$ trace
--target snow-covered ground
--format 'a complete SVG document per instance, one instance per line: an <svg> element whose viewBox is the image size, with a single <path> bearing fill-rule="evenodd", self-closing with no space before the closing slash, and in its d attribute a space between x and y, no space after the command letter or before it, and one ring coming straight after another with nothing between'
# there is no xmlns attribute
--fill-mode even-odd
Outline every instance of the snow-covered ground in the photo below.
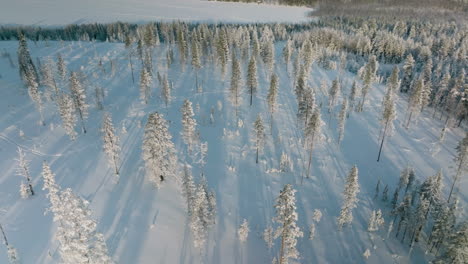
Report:
<svg viewBox="0 0 468 264"><path fill-rule="evenodd" d="M54 58L58 52L62 54L70 70L80 70L88 76L88 100L92 105L94 87L98 85L104 88L106 95L104 100L105 110L111 113L122 144L122 166L120 180L117 184L102 148L100 129L103 112L91 107L87 134L80 134L76 140L71 142L61 126L61 120L52 101L47 104L45 110L45 127L37 124L39 116L19 78L17 67L11 66L7 58L0 58L0 172L0 219L9 237L10 243L16 247L24 263L58 263L57 243L53 237L55 229L51 214L43 214L49 203L42 188L43 181L40 176L42 160L47 160L56 174L58 184L63 188L69 187L90 201L94 218L98 220L98 230L104 234L110 254L116 263L270 263L279 246L277 240L274 250L268 251L261 234L274 215L274 201L283 185L290 182L297 189L298 223L306 235L297 242L303 263L424 263L431 259L417 246L409 257L409 248L384 230L371 234L366 231L371 210L383 208L386 223L390 222L388 203L373 199L375 185L379 179L390 187L389 196L393 192L401 170L408 164L415 168L417 178L421 180L443 169L446 194L454 172L454 148L463 135L462 129L450 129L442 146L436 145L442 122L432 119L426 111L409 130L401 128L407 101L399 99L395 134L385 144L381 162L377 163L379 121L384 85L376 85L370 93L363 113L352 113L347 121L344 142L337 146L337 117L329 118L324 94L318 92L318 101L323 102L322 117L326 121L323 144L315 150L311 178L301 183L301 176L305 171L307 156L301 142L302 135L296 124L296 101L291 80L283 63L275 65L280 81L279 108L274 118L273 131L267 130L267 144L258 164L255 163L255 152L250 141L253 135L252 125L259 112L268 123L266 99L269 75L259 61L259 90L252 107L248 106L248 94L243 94L244 102L240 108L241 127L236 121L234 111L228 99L230 66L226 78L221 78L218 65L207 63L198 73L204 92L195 94L195 73L188 64L182 73L177 61L169 70L166 66L164 45L155 49L155 69L163 74L167 72L174 85L173 100L167 110L162 102L158 84L153 86L153 96L147 106L140 102L138 84L133 84L124 45L115 43L41 42L29 42L32 58ZM184 201L177 183L173 180L158 190L145 178L141 150L143 130L149 113L156 111L163 113L169 121L180 162L189 161L181 139L180 107L186 97L193 102L202 140L207 141L209 150L205 172L209 187L215 190L218 204L216 224L210 233L206 250L202 255L194 248L186 217ZM361 191L352 226L337 232L336 218L339 213L345 177L353 165L358 165ZM22 147L31 163L31 172L37 196L22 201L18 191L21 178L16 175L16 149ZM337 74L314 65L310 81L311 87L319 87L322 80L330 84ZM293 173L277 173L281 152L289 154L295 164ZM317 237L311 242L307 238L314 208L323 212L322 221L317 224ZM236 231L245 217L250 223L251 232L246 244L239 244ZM0 42L0 48L15 57L18 42ZM459 184L461 205L466 207L468 184L466 180ZM348 94L354 75L346 72L343 79L344 93ZM7 261L5 250L0 248L0 264ZM367 261L362 255L369 248L372 255ZM199 177L200 167L194 164L194 176ZM111 71L110 60L115 61L115 72ZM247 74L245 61L242 65L242 75ZM284 43L275 46L279 55ZM66 84L60 83L61 89L68 89ZM213 110L214 123L209 122ZM102 68L97 65L100 59L103 64ZM141 69L137 66L136 77Z"/></svg>
<svg viewBox="0 0 468 264"><path fill-rule="evenodd" d="M78 1L74 0L0 0L0 24L43 25L57 25L99 22L103 23L119 21L128 22L148 22L163 20L205 21L216 22L302 22L307 21L307 14L311 9L304 7L289 7L276 5L215 2L200 0L84 0Z"/></svg>

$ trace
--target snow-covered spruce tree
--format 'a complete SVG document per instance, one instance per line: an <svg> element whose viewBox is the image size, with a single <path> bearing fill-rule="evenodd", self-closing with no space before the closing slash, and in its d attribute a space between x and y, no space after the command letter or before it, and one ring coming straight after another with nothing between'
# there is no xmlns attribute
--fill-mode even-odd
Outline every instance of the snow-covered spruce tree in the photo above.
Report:
<svg viewBox="0 0 468 264"><path fill-rule="evenodd" d="M63 58L59 52L57 55L57 68L58 74L62 81L65 80L67 73L67 68L65 64L65 62Z"/></svg>
<svg viewBox="0 0 468 264"><path fill-rule="evenodd" d="M257 29L255 26L251 32L252 51L251 54L252 57L258 57L260 54L260 44L258 38Z"/></svg>
<svg viewBox="0 0 468 264"><path fill-rule="evenodd" d="M128 32L125 36L125 42L124 40L126 51L127 49L128 63L129 61L128 66L129 66L131 71L132 81L133 85L135 83L135 79L134 75L132 58L133 52L133 39Z"/></svg>
<svg viewBox="0 0 468 264"><path fill-rule="evenodd" d="M413 72L415 64L415 62L412 55L408 53L408 55L403 66L403 79L401 85L400 91L403 92L407 92L410 90L413 79Z"/></svg>
<svg viewBox="0 0 468 264"><path fill-rule="evenodd" d="M84 121L87 119L89 105L87 104L86 103L86 93L80 81L77 73L75 72L71 72L70 79L70 91L74 106L79 115L82 124L83 132L86 133L86 129Z"/></svg>
<svg viewBox="0 0 468 264"><path fill-rule="evenodd" d="M468 171L468 132L466 132L465 136L458 144L456 148L456 156L454 160L456 164L456 172L450 192L448 197L448 201L449 203L455 186L455 185L463 173Z"/></svg>
<svg viewBox="0 0 468 264"><path fill-rule="evenodd" d="M282 51L282 54L284 61L286 65L287 68L290 62L293 50L292 51L293 45L293 41L290 39L288 39L285 46Z"/></svg>
<svg viewBox="0 0 468 264"><path fill-rule="evenodd" d="M403 241L405 237L408 227L411 222L411 217L413 214L411 203L412 198L411 194L407 194L404 198L402 203L397 207L396 212L397 213L396 217L399 216L400 218L397 228L396 236L397 238L400 233L401 227L405 226L402 239L401 241Z"/></svg>
<svg viewBox="0 0 468 264"><path fill-rule="evenodd" d="M394 128L393 122L396 118L395 94L396 87L398 87L398 79L396 79L396 84L394 79L391 78L393 77L389 77L387 86L387 90L382 103L382 115L380 119L381 125L383 126L382 131L382 139L380 144L379 151L377 159L377 162L379 162L385 138L387 134L391 134L393 132Z"/></svg>
<svg viewBox="0 0 468 264"><path fill-rule="evenodd" d="M0 230L2 234L3 238L3 242L5 246L6 246L8 259L10 264L18 264L20 263L20 259L16 249L10 244L8 240L5 232L2 225L0 223Z"/></svg>
<svg viewBox="0 0 468 264"><path fill-rule="evenodd" d="M468 222L464 221L452 232L450 234L448 241L447 249L433 262L436 264L444 264L448 263L455 264L461 264L468 263Z"/></svg>
<svg viewBox="0 0 468 264"><path fill-rule="evenodd" d="M259 157L259 152L263 150L265 142L265 127L264 127L262 119L260 115L258 115L256 120L253 125L254 127L255 137L254 139L256 151L256 163L258 163Z"/></svg>
<svg viewBox="0 0 468 264"><path fill-rule="evenodd" d="M205 244L207 236L208 229L210 224L209 205L206 192L200 183L196 188L192 205L190 220L190 227L192 234L195 248L201 249Z"/></svg>
<svg viewBox="0 0 468 264"><path fill-rule="evenodd" d="M163 82L161 93L161 95L164 101L166 108L167 108L170 103L172 99L171 94L171 87L169 83L168 77L166 76L164 76L163 79L162 84Z"/></svg>
<svg viewBox="0 0 468 264"><path fill-rule="evenodd" d="M248 220L244 219L238 230L238 237L240 242L243 243L247 241L248 235L250 231L249 226Z"/></svg>
<svg viewBox="0 0 468 264"><path fill-rule="evenodd" d="M268 225L265 229L263 233L263 238L269 250L273 247L274 243L274 231L270 224L269 227Z"/></svg>
<svg viewBox="0 0 468 264"><path fill-rule="evenodd" d="M377 77L377 70L379 66L379 64L377 60L375 55L371 55L369 59L368 63L365 65L364 70L362 77L363 83L362 91L361 92L362 98L361 102L359 106L359 112L362 112L366 99L366 97L373 83L376 81Z"/></svg>
<svg viewBox="0 0 468 264"><path fill-rule="evenodd" d="M458 199L454 199L456 200L447 206L449 207L445 206L440 207L440 211L434 221L434 225L433 226L432 231L428 240L428 244L431 245L430 252L434 249L438 250L441 247L447 245L447 238L451 232L452 232L456 222L456 218L455 213L458 208Z"/></svg>
<svg viewBox="0 0 468 264"><path fill-rule="evenodd" d="M62 209L61 205L62 201L61 201L59 196L60 192L60 187L56 184L55 179L55 175L51 170L49 164L45 161L44 160L42 168L42 172L43 182L44 182L42 190L46 190L47 192L46 196L49 200L50 204L50 208L46 210L53 212L54 216L54 222L56 218L59 221L58 215L59 216Z"/></svg>
<svg viewBox="0 0 468 264"><path fill-rule="evenodd" d="M105 113L103 119L103 124L101 129L103 140L103 151L107 154L109 163L114 169L116 175L118 178L120 166L120 155L121 149L119 145L119 137L115 134L115 130L113 125L111 116L109 113Z"/></svg>
<svg viewBox="0 0 468 264"><path fill-rule="evenodd" d="M359 191L358 174L358 168L354 165L346 179L346 183L345 188L343 194L343 198L344 200L341 209L340 215L337 220L338 226L340 230L342 229L345 224L351 223L353 219L352 210L356 207L357 199L357 195Z"/></svg>
<svg viewBox="0 0 468 264"><path fill-rule="evenodd" d="M75 139L77 134L74 128L77 120L75 112L75 110L72 98L68 95L64 93L63 93L59 96L58 101L59 111L62 121L62 125L65 130L67 135L69 136L71 140Z"/></svg>
<svg viewBox="0 0 468 264"><path fill-rule="evenodd" d="M270 86L268 92L267 98L268 108L270 115L270 130L272 134L273 119L273 115L275 112L277 108L278 85L278 78L276 74L272 74L270 82Z"/></svg>
<svg viewBox="0 0 468 264"><path fill-rule="evenodd" d="M356 99L359 95L360 91L360 88L356 81L353 81L352 88L351 86L351 91L349 97L349 107L350 111L355 110L355 103Z"/></svg>
<svg viewBox="0 0 468 264"><path fill-rule="evenodd" d="M32 186L32 182L29 169L29 161L26 159L25 154L22 149L18 146L18 160L17 158L18 166L18 174L26 179L26 183L22 182L20 186L20 193L21 197L25 199L35 194Z"/></svg>
<svg viewBox="0 0 468 264"><path fill-rule="evenodd" d="M192 106L192 103L187 99L185 99L182 108L181 107L182 118L181 123L182 121L182 133L181 131L183 141L187 146L189 150L190 151L191 151L194 144L196 144L197 139L196 138L196 129L197 123L195 119L194 118L194 114Z"/></svg>
<svg viewBox="0 0 468 264"><path fill-rule="evenodd" d="M191 64L192 66L196 71L198 74L198 71L201 67L201 53L198 41L192 37L191 44L191 53L192 57Z"/></svg>
<svg viewBox="0 0 468 264"><path fill-rule="evenodd" d="M310 177L310 171L312 160L312 154L315 146L320 143L321 139L323 138L321 129L324 123L321 119L320 115L320 111L317 107L313 113L308 122L305 131L305 139L304 137L306 149L309 151L308 169L307 170L306 177ZM301 182L302 183L304 177L303 175Z"/></svg>
<svg viewBox="0 0 468 264"><path fill-rule="evenodd" d="M373 210L370 217L368 225L368 231L371 232L378 231L380 226L382 226L384 223L384 219L383 219L381 210L380 209L377 211Z"/></svg>
<svg viewBox="0 0 468 264"><path fill-rule="evenodd" d="M177 159L175 153L175 148L173 142L171 141L172 137L169 132L167 122L161 114L155 112L150 114L145 128L142 149L142 156L145 163L147 178L159 188L160 184L165 180L175 176Z"/></svg>
<svg viewBox="0 0 468 264"><path fill-rule="evenodd" d="M298 103L298 121L301 120L304 122L304 128L306 128L309 120L313 113L313 112L316 108L316 101L315 94L314 90L310 88L311 87L307 85L302 93L302 97Z"/></svg>
<svg viewBox="0 0 468 264"><path fill-rule="evenodd" d="M249 92L250 98L250 106L252 106L253 100L253 95L256 93L258 84L257 72L257 68L255 56L252 55L249 62L248 67L246 83L247 88Z"/></svg>
<svg viewBox="0 0 468 264"><path fill-rule="evenodd" d="M230 95L229 99L235 108L236 117L238 114L238 107L240 106L241 102L240 90L241 80L241 73L240 64L234 52L232 54L232 72L229 93L230 91Z"/></svg>
<svg viewBox="0 0 468 264"><path fill-rule="evenodd" d="M192 214L193 207L193 203L195 195L196 188L193 177L191 172L191 168L188 164L184 164L184 171L182 179L182 192L184 196L186 199L188 216L190 217Z"/></svg>
<svg viewBox="0 0 468 264"><path fill-rule="evenodd" d="M412 89L411 90L411 95L409 99L407 111L406 115L408 116L405 127L408 129L411 122L413 116L419 114L421 110L422 106L423 92L424 86L424 82L422 79L418 79L414 84Z"/></svg>
<svg viewBox="0 0 468 264"><path fill-rule="evenodd" d="M57 230L56 237L60 244L59 250L63 263L76 264L107 264L113 263L107 252L107 248L102 235L96 231L97 222L92 219L89 207L89 202L77 196L69 188L60 193L61 207L59 215L53 219L60 222Z"/></svg>
<svg viewBox="0 0 468 264"><path fill-rule="evenodd" d="M41 83L47 87L49 95L50 94L51 99L56 99L59 95L59 89L56 83L54 75L53 65L53 61L49 58L42 66L41 68L42 78Z"/></svg>
<svg viewBox="0 0 468 264"><path fill-rule="evenodd" d="M18 63L19 73L22 80L29 86L28 82L31 80L28 80L29 79L33 80L37 83L39 82L39 78L38 73L30 55L26 39L23 33L20 32L18 38L18 49L17 53L18 57Z"/></svg>
<svg viewBox="0 0 468 264"><path fill-rule="evenodd" d="M140 99L143 103L147 104L149 99L151 95L151 89L152 79L151 74L147 71L145 67L142 67L142 70L140 76Z"/></svg>
<svg viewBox="0 0 468 264"><path fill-rule="evenodd" d="M271 71L273 70L273 68L275 61L274 43L272 39L265 41L262 46L262 51L261 53L263 61L265 65L266 70Z"/></svg>
<svg viewBox="0 0 468 264"><path fill-rule="evenodd" d="M331 113L335 105L335 102L340 93L341 87L340 88L340 83L338 79L334 79L328 93L329 97L328 104L328 112Z"/></svg>
<svg viewBox="0 0 468 264"><path fill-rule="evenodd" d="M429 200L425 198L420 199L420 200L412 218L412 227L413 231L410 240L410 247L412 248L414 244L414 243L419 241L420 234L422 230L426 223L428 214L430 207Z"/></svg>
<svg viewBox="0 0 468 264"><path fill-rule="evenodd" d="M275 238L281 237L281 241L279 257L279 264L287 264L290 259L299 259L299 253L296 248L297 242L297 238L303 237L303 233L297 225L298 215L296 211L296 201L295 196L296 190L292 188L291 184L284 185L284 187L276 201L275 207L276 211L276 216L273 220L280 225L275 232Z"/></svg>
<svg viewBox="0 0 468 264"><path fill-rule="evenodd" d="M43 114L43 109L42 94L39 90L39 85L37 75L35 75L34 71L28 71L24 73L23 79L25 82L27 86L29 95L40 115L40 118L39 123L45 126Z"/></svg>
<svg viewBox="0 0 468 264"><path fill-rule="evenodd" d="M280 172L284 172L283 173L287 172L291 172L293 169L293 164L289 156L283 151L280 158Z"/></svg>
<svg viewBox="0 0 468 264"><path fill-rule="evenodd" d="M338 134L338 144L342 144L341 143L344 137L345 127L347 115L348 103L347 99L345 98L342 103L340 112L338 117L338 121L339 125L338 124L339 129Z"/></svg>

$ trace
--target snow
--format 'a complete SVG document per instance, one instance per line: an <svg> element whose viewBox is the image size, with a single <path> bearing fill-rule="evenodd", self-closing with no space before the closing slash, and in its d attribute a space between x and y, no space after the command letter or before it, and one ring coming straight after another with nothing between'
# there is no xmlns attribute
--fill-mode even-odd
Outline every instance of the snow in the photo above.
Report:
<svg viewBox="0 0 468 264"><path fill-rule="evenodd" d="M52 25L77 24L97 22L105 23L118 21L139 23L166 20L200 21L219 22L236 22L240 23L255 22L304 22L308 20L307 14L312 9L304 7L289 7L276 5L217 2L202 0L81 0L13 0L0 0L0 24L43 25Z"/></svg>
<svg viewBox="0 0 468 264"><path fill-rule="evenodd" d="M91 81L86 85L90 107L86 134L81 133L78 125L75 129L79 133L76 141L71 141L61 126L61 121L53 102L46 103L44 110L45 127L38 124L39 116L19 78L17 67L12 68L6 58L0 58L1 79L0 123L0 220L11 243L18 251L23 263L59 263L58 245L53 236L56 229L51 213L43 214L48 205L40 175L43 159L48 161L61 189L69 188L90 202L94 218L98 221L98 231L103 233L111 256L116 263L271 263L280 243L276 240L272 251L268 249L262 237L263 230L272 223L275 199L285 184L290 183L296 190L298 225L305 234L314 220L314 208L322 211L322 221L316 223L316 237L310 242L307 235L298 241L298 250L301 256L300 263L424 263L432 259L417 246L409 256L409 248L391 235L386 237L387 225L371 235L366 231L371 211L382 208L386 223L390 222L388 205L372 198L378 178L390 187L390 195L398 182L400 172L409 163L415 170L417 179L422 180L442 169L444 173L445 195L454 173L454 148L463 136L463 129L449 129L444 143L440 148L435 145L443 122L431 118L427 110L419 117L418 124L407 130L403 127L406 99L398 97L395 135L386 140L380 163L376 162L378 147L379 119L385 87L379 84L370 90L363 113L352 113L346 123L344 140L339 147L336 117L329 120L325 97L318 90L317 101L323 103L321 114L326 123L322 128L325 136L323 144L314 150L311 178L301 183L301 177L307 170L307 153L302 144L302 136L296 125L296 103L292 82L282 62L275 65L279 80L278 109L274 116L273 131L266 130L266 145L256 165L254 147L251 141L254 136L253 124L258 113L269 123L267 98L270 76L259 60L258 67L259 88L252 107L248 107L248 92L243 93L244 102L239 109L240 120L235 120L235 112L228 99L229 76L221 78L218 65L205 64L198 74L204 93L195 94L195 73L188 64L182 73L178 61L168 70L165 61L166 45L155 48L155 68L174 82L173 100L167 109L159 95L160 86L153 84L153 96L146 105L140 102L138 83L132 84L124 44L108 43L53 42L28 42L34 62L38 56L42 61L61 52L70 70L82 70ZM216 192L218 216L208 238L206 252L194 249L185 211L186 207L178 182L173 180L157 189L146 178L141 152L144 126L150 113L157 111L165 115L180 161L189 161L180 133L182 128L180 108L186 98L201 106L195 113L202 141L208 141L208 153L205 173L209 188ZM111 114L122 149L122 165L118 183L103 151L100 131L103 112L96 109L93 100L94 84L105 89L104 108ZM345 178L354 164L358 167L360 190L352 224L337 232L336 219L340 211ZM31 176L37 194L28 200L20 199L19 186L21 179L16 173L17 146L22 147L30 163ZM323 78L330 85L338 72L323 69L314 64L310 78L311 86L319 86ZM284 151L294 164L293 172L279 173L279 160ZM236 232L244 219L248 220L251 231L246 242L241 244ZM0 49L16 57L17 41L0 42ZM466 209L468 182L462 180L459 185L461 205ZM348 72L343 75L343 90L348 94L355 75ZM0 246L0 263L7 263L7 252ZM276 60L281 61L281 50L285 43L280 43L276 45ZM199 180L200 166L194 165L193 176ZM242 60L242 75L245 82L247 62ZM110 69L110 58L116 62L116 75ZM210 109L214 109L214 123L210 123ZM103 62L105 71L97 66L100 58ZM368 260L362 254L371 248ZM65 83L59 83L61 89L69 89ZM96 72L99 78L91 77ZM464 208L461 214L468 215Z"/></svg>

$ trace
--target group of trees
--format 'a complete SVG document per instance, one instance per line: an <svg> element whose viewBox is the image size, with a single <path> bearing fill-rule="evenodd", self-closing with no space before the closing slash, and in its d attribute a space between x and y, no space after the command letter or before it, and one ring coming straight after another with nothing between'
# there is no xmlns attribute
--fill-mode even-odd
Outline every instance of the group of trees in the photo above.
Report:
<svg viewBox="0 0 468 264"><path fill-rule="evenodd" d="M386 90L382 102L380 144L377 160L379 162L385 139L393 133L398 93L409 98L404 127L408 128L417 115L429 106L446 117L445 130L455 118L461 126L468 113L465 68L466 43L461 26L444 23L432 25L414 22L367 21L355 18L339 18L328 18L306 25L194 25L181 22L167 23L154 23L139 26L120 23L90 26L72 26L65 29L36 29L36 39L74 39L120 41L125 42L134 83L133 68L141 68L139 83L141 101L147 105L152 99L157 78L160 89L160 96L167 108L171 102L173 88L167 74L160 74L153 65L153 49L162 43L167 45L166 61L169 68L178 61L181 71L190 64L195 73L195 91L201 93L203 89L199 82L198 70L208 63L217 63L223 78L231 64L229 97L238 118L243 96L248 96L249 106L254 107L258 104L256 96L260 89L258 71L262 63L270 82L266 100L272 132L274 115L278 107L279 78L275 66L275 44L284 45L281 56L292 79L297 105L297 123L303 134L303 147L308 153L307 165L302 173L302 180L312 174L313 152L323 140L322 108L325 101L330 120L335 116L335 109L339 105L337 143L344 140L346 121L352 111L359 113L364 111L368 94L374 85L386 77ZM44 100L48 97L56 103L64 129L72 140L79 134L75 131L76 122L80 121L83 133L87 132L86 123L89 110L88 93L85 87L86 78L78 71L69 71L63 58L58 53L56 63L51 59L41 65L38 72L29 52L25 35L9 33L8 28L0 28L0 37L19 38L18 59L20 75L26 86L30 97L41 115L41 123L45 122L42 113ZM413 245L432 221L434 226L431 234L441 232L451 237L455 228L454 217L443 211L440 199L428 197L420 190L438 182L437 177L432 177L431 182L417 187L414 174L408 169L392 199L394 220L397 236ZM147 178L159 188L163 182L173 180L179 175L178 158L168 127L168 122L161 113L155 112L149 114L144 131L142 154ZM186 199L189 224L196 248L202 248L206 241L209 228L215 223L216 201L214 192L210 191L203 175L197 180L192 176L192 166L186 164L182 174L182 188ZM295 189L286 184L277 201L277 230L269 229L268 245L281 236L280 263L286 263L288 258L297 258L296 242L302 233L296 224L297 216L294 200ZM192 103L185 99L181 108L182 139L193 162L204 165L207 147L200 139ZM103 149L116 175L120 175L121 157L118 134L114 128L110 114L104 114L102 129ZM357 167L353 167L346 181L343 204L337 221L340 228L352 221L352 211L356 206L359 189ZM266 141L266 126L260 113L253 124L253 140L257 163ZM317 65L336 70L340 67L338 76L329 84L323 81L321 87L311 86L309 79ZM446 206L456 209L450 199L453 190L466 168L466 137L457 148L457 170ZM25 198L34 194L26 160L23 152L19 150L19 169L26 182L21 184L21 193ZM86 203L69 190L56 190L53 198L49 191L49 199L67 199L74 209L86 207ZM457 251L441 240L440 236L434 235L433 246L445 254ZM376 231L383 223L382 212L374 211L369 224L369 231ZM358 74L350 88L344 83L341 73L344 69ZM66 215L58 210L56 214L73 223L90 215L85 209L82 215ZM283 152L280 163L281 171L292 170L292 160ZM99 247L103 246L95 232L95 226L83 232ZM238 234L241 241L248 239L249 226L247 221L242 224ZM391 72L380 68L378 62L396 64ZM133 56L137 56L141 65L132 63ZM388 185L382 198L388 201ZM24 33L31 37L31 29L25 28ZM63 242L68 240L67 234L63 234ZM458 232L464 233L461 225Z"/></svg>

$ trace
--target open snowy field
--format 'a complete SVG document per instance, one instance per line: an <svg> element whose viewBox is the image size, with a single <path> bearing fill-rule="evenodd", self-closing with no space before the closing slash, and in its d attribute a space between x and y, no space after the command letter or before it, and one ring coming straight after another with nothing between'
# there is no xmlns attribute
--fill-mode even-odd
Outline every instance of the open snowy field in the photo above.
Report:
<svg viewBox="0 0 468 264"><path fill-rule="evenodd" d="M77 1L73 0L45 0L41 1L31 0L0 0L0 24L41 25L61 25L99 22L103 23L119 21L128 22L149 22L163 20L204 21L217 22L237 22L241 23L252 22L303 22L308 20L307 14L311 9L303 7L291 7L263 4L259 5L254 4L215 2L200 0L84 0Z"/></svg>
<svg viewBox="0 0 468 264"><path fill-rule="evenodd" d="M427 263L433 256L424 254L417 243L410 255L407 243L402 244L393 233L387 236L388 223L392 221L389 204L373 198L377 181L381 181L380 193L388 183L390 200L401 172L408 164L414 168L417 180L422 181L439 170L443 170L444 196L448 193L455 169L454 149L464 134L463 128L448 129L443 146L437 144L443 121L430 118L432 111L424 111L409 131L402 127L407 100L399 96L397 102L396 132L385 143L381 161L376 163L379 143L381 104L385 86L377 83L368 94L368 102L361 113L351 111L341 146L337 144L337 104L331 117L327 110L327 92L319 88L323 80L329 87L338 74L337 70L326 70L313 63L309 84L317 88L316 95L324 122L322 144L314 150L311 177L300 182L307 169L308 153L303 147L301 130L297 127L297 108L292 79L284 63L277 63L275 69L279 79L278 107L271 130L266 99L270 77L262 62L258 60L259 89L250 108L248 92L243 90L238 120L229 98L230 62L224 79L217 65L210 61L204 62L197 76L204 90L197 94L195 72L188 62L183 72L178 60L168 69L166 62L167 45L156 46L153 59L154 71L166 75L173 84L171 103L166 107L161 98L161 88L154 77L149 104L141 103L138 83L141 66L134 55L135 81L133 84L124 43L74 42L28 42L33 60L39 59L43 62L61 52L69 71L80 71L86 76L84 84L90 108L86 135L77 126L78 138L72 142L65 133L54 102L44 102L45 127L38 124L39 116L19 76L16 59L17 41L0 41L0 51L11 54L12 64L5 55L0 60L0 217L11 244L16 247L23 263L59 263L58 244L54 239L56 227L51 213L43 214L49 205L40 175L43 161L48 161L61 188L72 188L77 194L90 201L93 218L98 221L98 231L104 234L110 255L116 263L270 263L279 249L279 240L270 251L262 238L263 230L270 225L275 214L274 202L284 184L290 183L297 191L298 224L305 236L299 239L297 247L301 257L296 263ZM214 190L217 198L217 212L216 223L209 232L206 249L201 251L194 248L187 220L185 201L181 194L180 179L170 179L158 190L146 179L141 150L144 127L150 113L157 111L167 118L180 165L186 162L192 164L194 177L198 180L202 167L192 161L181 139L181 107L184 99L189 99L193 104L201 139L209 144L204 172L209 188ZM94 6L85 10L73 6L84 5L82 1L50 1L72 10L66 13L42 3L37 10L30 5L31 15L22 15L18 22L5 7L0 12L2 22L53 24L124 18L133 19L132 14L139 12L138 18L159 19L166 18L163 10L155 10L163 4L146 2L146 6L132 3L122 4L118 1L88 1ZM103 112L95 107L94 95L96 86L104 89L104 111L111 113L122 147L120 181L116 180L103 152L100 128ZM353 165L358 166L360 190L352 224L341 231L337 230L336 219L340 212L345 178ZM16 172L17 146L25 150L36 194L31 199L22 200L18 191L21 179ZM256 165L253 126L257 114L261 114L266 126L266 146ZM366 232L371 210L382 209L386 223L380 231L372 233ZM460 181L458 197L461 201L461 214L466 217L468 183L467 179ZM220 4L190 2L193 8L213 8L192 19L207 19ZM283 152L289 155L293 164L293 172L279 173L279 159ZM342 75L343 91L338 101L349 94L355 75L345 71ZM246 243L240 243L237 231L244 218L248 220L251 232ZM310 242L308 232L316 208L324 215L316 225L316 238ZM238 21L254 19L240 10L228 15ZM275 46L277 62L282 62L281 51L286 43L278 42ZM242 88L246 77L247 61L241 59ZM263 20L286 18L292 14L285 12L279 17L269 13ZM21 9L25 3L33 5L33 1L13 1L9 4ZM54 15L44 20L38 19L41 8ZM0 251L0 264L8 261L3 246ZM61 90L68 91L68 82L57 81ZM180 8L179 1L163 6L170 9ZM192 9L181 8L179 19ZM372 255L366 260L362 255L367 248ZM307 10L293 7L292 12L298 14ZM118 13L130 6L127 14Z"/></svg>

